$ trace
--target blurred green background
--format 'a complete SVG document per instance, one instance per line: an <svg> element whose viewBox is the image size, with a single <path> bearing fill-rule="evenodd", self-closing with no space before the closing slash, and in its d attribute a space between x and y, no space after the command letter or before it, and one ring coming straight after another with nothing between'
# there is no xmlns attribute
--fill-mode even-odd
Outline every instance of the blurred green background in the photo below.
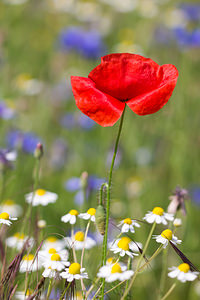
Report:
<svg viewBox="0 0 200 300"><path fill-rule="evenodd" d="M48 225L47 232L64 232L59 218L73 208L81 209L74 201L75 194L65 189L66 181L73 177L79 177L84 170L90 175L106 179L109 171L109 153L112 152L119 124L105 129L83 117L77 108L71 91L70 75L86 76L100 61L100 56L114 52L128 52L140 54L151 58L160 64L170 63L175 65L179 71L179 78L172 97L165 107L156 114L141 117L127 109L119 148L118 163L113 175L111 214L117 220L127 216L141 219L148 210L152 210L154 206L162 206L165 210L169 204L169 197L177 185L190 190L190 200L186 202L187 216L182 218L184 224L177 234L183 241L180 248L199 268L199 215L200 193L198 189L200 181L200 171L199 156L200 144L199 131L200 125L199 118L200 34L193 34L200 29L200 5L196 2L184 3L189 5L197 3L197 8L192 13L186 9L182 1L131 0L89 1L56 0L48 1L28 0L5 0L0 3L0 143L1 149L17 147L18 157L12 168L8 168L2 159L2 172L5 176L4 188L1 200L11 199L25 207L24 195L32 190L34 159L32 154L37 142L41 141L44 146L44 157L41 164L40 187L59 194L59 198L56 204L40 208L40 216L46 220ZM155 288L158 288L160 273L160 256L150 270L141 275L136 282L135 299L154 299ZM177 289L169 299L199 299L200 285L196 283L178 284ZM136 232L136 240L144 242L149 230L148 224ZM90 195L90 204L84 203L85 209L97 205L97 190ZM181 261L170 248L169 266L176 265ZM5 109L11 110L11 117L5 116ZM16 228L10 228L11 235ZM27 140L23 145L24 134ZM168 279L167 286L173 281ZM152 271L155 276L149 276ZM153 244L152 250L157 246ZM3 185L3 174L1 180Z"/></svg>

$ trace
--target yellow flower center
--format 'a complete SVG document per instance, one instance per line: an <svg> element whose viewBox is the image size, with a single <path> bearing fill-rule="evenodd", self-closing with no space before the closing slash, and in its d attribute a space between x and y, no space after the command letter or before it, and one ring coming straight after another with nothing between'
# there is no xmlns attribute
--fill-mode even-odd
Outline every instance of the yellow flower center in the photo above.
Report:
<svg viewBox="0 0 200 300"><path fill-rule="evenodd" d="M69 214L77 216L78 215L78 211L74 209L72 210L70 210Z"/></svg>
<svg viewBox="0 0 200 300"><path fill-rule="evenodd" d="M152 213L160 216L162 216L164 212L163 208L159 207L155 207L152 212L154 212Z"/></svg>
<svg viewBox="0 0 200 300"><path fill-rule="evenodd" d="M116 259L112 257L111 257L107 259L107 263L110 264L111 264L117 261L116 260Z"/></svg>
<svg viewBox="0 0 200 300"><path fill-rule="evenodd" d="M59 254L57 253L55 253L51 255L51 261L61 261L61 258Z"/></svg>
<svg viewBox="0 0 200 300"><path fill-rule="evenodd" d="M88 209L87 213L92 216L94 216L96 212L96 209L95 208L92 208Z"/></svg>
<svg viewBox="0 0 200 300"><path fill-rule="evenodd" d="M15 204L13 200L9 199L8 199L4 201L4 205L11 206Z"/></svg>
<svg viewBox="0 0 200 300"><path fill-rule="evenodd" d="M75 236L75 240L78 241L83 242L84 240L84 233L80 231L79 231L77 232L76 232Z"/></svg>
<svg viewBox="0 0 200 300"><path fill-rule="evenodd" d="M130 218L126 218L125 220L124 218L124 223L130 225L132 224L132 220Z"/></svg>
<svg viewBox="0 0 200 300"><path fill-rule="evenodd" d="M117 245L117 246L123 250L127 251L128 249L129 251L129 244L131 240L130 238L126 237L122 237L119 241Z"/></svg>
<svg viewBox="0 0 200 300"><path fill-rule="evenodd" d="M33 290L27 289L26 294L26 296L30 296L33 292ZM25 293L25 292L24 291L24 293Z"/></svg>
<svg viewBox="0 0 200 300"><path fill-rule="evenodd" d="M57 242L58 239L56 237L52 236L50 237L48 237L47 240L48 242L53 243Z"/></svg>
<svg viewBox="0 0 200 300"><path fill-rule="evenodd" d="M122 273L121 266L117 263L113 265L111 269L111 273Z"/></svg>
<svg viewBox="0 0 200 300"><path fill-rule="evenodd" d="M183 263L179 265L178 268L181 272L187 273L190 269L190 268L189 264L185 263Z"/></svg>
<svg viewBox="0 0 200 300"><path fill-rule="evenodd" d="M14 238L15 236L18 240L19 239L23 240L25 236L23 233L20 233L18 232L14 234Z"/></svg>
<svg viewBox="0 0 200 300"><path fill-rule="evenodd" d="M23 260L28 261L32 261L34 259L34 255L32 254L27 254L29 255L24 255L22 259Z"/></svg>
<svg viewBox="0 0 200 300"><path fill-rule="evenodd" d="M9 220L9 214L5 212L4 212L0 214L0 219Z"/></svg>
<svg viewBox="0 0 200 300"><path fill-rule="evenodd" d="M173 239L172 238L172 231L169 229L165 229L167 230L162 231L161 236L169 240Z"/></svg>
<svg viewBox="0 0 200 300"><path fill-rule="evenodd" d="M48 252L50 254L58 253L57 252L55 248L54 248L50 248Z"/></svg>
<svg viewBox="0 0 200 300"><path fill-rule="evenodd" d="M38 189L37 188L36 193L38 196L42 196L45 195L46 191L43 189Z"/></svg>
<svg viewBox="0 0 200 300"><path fill-rule="evenodd" d="M81 267L79 263L72 263L69 268L69 274L74 274L72 275L79 274L80 274L80 271Z"/></svg>

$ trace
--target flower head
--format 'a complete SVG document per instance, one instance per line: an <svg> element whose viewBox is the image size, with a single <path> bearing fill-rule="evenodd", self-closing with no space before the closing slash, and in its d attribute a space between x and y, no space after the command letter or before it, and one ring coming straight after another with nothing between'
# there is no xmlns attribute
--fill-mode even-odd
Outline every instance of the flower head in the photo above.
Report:
<svg viewBox="0 0 200 300"><path fill-rule="evenodd" d="M8 247L15 248L18 250L21 250L26 242L27 242L27 247L32 248L32 247L34 243L34 239L30 237L26 236L22 233L16 232L18 233L16 233L12 236L7 238L6 240L6 244Z"/></svg>
<svg viewBox="0 0 200 300"><path fill-rule="evenodd" d="M174 244L176 245L181 243L182 241L177 239L177 237L173 235L172 231L169 229L167 229L163 231L162 232L160 235L155 235L152 237L156 239L156 242L161 243L163 244L163 248L166 248L169 242L169 241Z"/></svg>
<svg viewBox="0 0 200 300"><path fill-rule="evenodd" d="M68 282L72 282L74 279L78 280L82 278L88 278L88 276L86 272L84 272L85 270L85 268L81 268L81 265L78 263L72 263L64 272L60 273L60 276L65 279L67 279Z"/></svg>
<svg viewBox="0 0 200 300"><path fill-rule="evenodd" d="M194 272L190 270L190 268L189 264L185 263L183 263L178 266L179 267L172 267L168 269L172 271L168 273L168 276L172 278L176 278L180 281L182 282L191 281L195 280L198 276L199 273L198 272Z"/></svg>
<svg viewBox="0 0 200 300"><path fill-rule="evenodd" d="M104 279L108 282L112 282L117 280L121 281L128 280L131 278L134 273L132 270L127 270L127 267L123 265L120 263L116 263L108 265L107 265L100 268L98 273L97 276L101 278L106 278Z"/></svg>
<svg viewBox="0 0 200 300"><path fill-rule="evenodd" d="M42 250L50 251L49 250L49 249L54 248L58 251L58 250L62 250L65 246L65 244L64 240L59 239L54 236L49 236L44 242L42 246Z"/></svg>
<svg viewBox="0 0 200 300"><path fill-rule="evenodd" d="M26 254L28 255L24 255L20 264L20 268L19 271L23 273L26 272L31 272L36 271L41 268L41 263L37 257L35 258L36 257L32 254Z"/></svg>
<svg viewBox="0 0 200 300"><path fill-rule="evenodd" d="M134 251L138 251L138 248L136 248L135 244L130 238L125 236L119 239L118 239L113 243L112 244L110 250L114 252L115 254L118 253L119 253L119 255L123 257L123 256L127 255L131 257L136 256L139 254L132 252Z"/></svg>
<svg viewBox="0 0 200 300"><path fill-rule="evenodd" d="M83 247L86 249L89 249L95 246L96 246L96 241L90 237L88 235L85 239L85 235L83 231L77 231L73 237L66 237L65 239L67 247L72 248L70 247L74 247L76 250L80 250L84 248Z"/></svg>
<svg viewBox="0 0 200 300"><path fill-rule="evenodd" d="M25 195L26 202L30 204L32 203L32 206L36 206L40 205L45 206L49 204L50 203L55 203L58 197L59 196L55 193L50 192L43 189L37 189L33 194L32 192L30 193Z"/></svg>
<svg viewBox="0 0 200 300"><path fill-rule="evenodd" d="M19 217L22 213L22 207L14 202L13 200L9 199L5 200L4 201L0 206L0 212L6 211L10 216L12 216Z"/></svg>
<svg viewBox="0 0 200 300"><path fill-rule="evenodd" d="M55 251L52 251L52 253L47 253L50 254L45 257L43 257L43 261L42 265L46 268L44 269L49 269L54 270L59 272L63 270L65 267L69 265L69 262L67 261L68 255L63 255L60 253L59 253L54 249Z"/></svg>
<svg viewBox="0 0 200 300"><path fill-rule="evenodd" d="M79 214L79 218L86 219L84 220L89 220L89 219L93 222L95 222L95 217L96 209L94 208L89 208L86 213L83 213Z"/></svg>
<svg viewBox="0 0 200 300"><path fill-rule="evenodd" d="M126 103L137 115L145 115L155 113L167 103L175 87L178 75L178 70L171 64L160 66L152 60L139 55L124 53L120 54L118 53L104 56L101 60L101 64L91 71L88 78L73 76L71 78L72 90L75 98L76 104L81 111L102 126L111 126L115 124L122 114Z"/></svg>
<svg viewBox="0 0 200 300"><path fill-rule="evenodd" d="M140 227L140 226L136 221L129 218L125 218L127 219L122 220L119 224L118 226L122 227L121 230L121 232L126 233L124 232L128 232L130 231L132 233L136 232L135 231L134 227Z"/></svg>
<svg viewBox="0 0 200 300"><path fill-rule="evenodd" d="M173 214L165 213L163 208L159 207L154 207L154 209L153 210L148 212L143 219L147 221L148 223L152 223L156 222L158 224L162 223L163 225L167 225L167 221L173 221L174 217L173 218Z"/></svg>
<svg viewBox="0 0 200 300"><path fill-rule="evenodd" d="M8 226L9 226L13 223L10 221L17 220L17 218L14 218L10 216L7 212L2 212L0 215L0 224L4 224Z"/></svg>
<svg viewBox="0 0 200 300"><path fill-rule="evenodd" d="M76 219L78 215L78 211L74 209L73 209L69 211L69 213L61 217L61 221L65 223L69 223L68 222L72 225L74 225L76 223Z"/></svg>

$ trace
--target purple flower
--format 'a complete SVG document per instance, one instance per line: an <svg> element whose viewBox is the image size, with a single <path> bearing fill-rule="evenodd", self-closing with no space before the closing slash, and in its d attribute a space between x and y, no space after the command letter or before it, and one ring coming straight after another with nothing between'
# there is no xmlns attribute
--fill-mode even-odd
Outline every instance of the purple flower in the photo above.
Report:
<svg viewBox="0 0 200 300"><path fill-rule="evenodd" d="M68 27L62 31L59 38L61 47L62 50L67 51L75 51L80 54L87 58L96 59L101 56L105 54L105 46L102 39L100 34L97 31L93 30L85 30L80 27Z"/></svg>
<svg viewBox="0 0 200 300"><path fill-rule="evenodd" d="M191 193L191 197L195 204L196 203L198 205L200 205L200 187L198 186L191 188L190 195Z"/></svg>
<svg viewBox="0 0 200 300"><path fill-rule="evenodd" d="M188 3L185 3L180 6L180 7L184 14L187 19L191 21L199 21L200 19L200 4L196 3L191 3L193 4Z"/></svg>
<svg viewBox="0 0 200 300"><path fill-rule="evenodd" d="M64 127L68 129L77 128L81 127L82 129L86 130L90 130L95 124L95 122L85 115L81 113L77 115L71 114L73 113L69 113L65 115L61 118L60 124Z"/></svg>
<svg viewBox="0 0 200 300"><path fill-rule="evenodd" d="M7 135L7 144L9 148L19 148L21 147L24 152L33 154L37 146L37 144L41 142L41 139L34 134L29 132L28 133L24 133L18 130L13 130L15 131L10 131Z"/></svg>
<svg viewBox="0 0 200 300"><path fill-rule="evenodd" d="M50 157L50 163L52 167L56 169L60 169L65 166L65 164L67 157L67 144L64 139L59 138L55 140L51 148Z"/></svg>
<svg viewBox="0 0 200 300"><path fill-rule="evenodd" d="M14 109L13 111L12 109L7 107L6 103L2 101L0 101L0 118L7 120L8 120L12 119L15 115Z"/></svg>
<svg viewBox="0 0 200 300"><path fill-rule="evenodd" d="M173 30L174 36L178 45L181 47L188 48L195 48L200 47L200 29L195 29L191 31L187 31L186 29L181 27L178 27Z"/></svg>

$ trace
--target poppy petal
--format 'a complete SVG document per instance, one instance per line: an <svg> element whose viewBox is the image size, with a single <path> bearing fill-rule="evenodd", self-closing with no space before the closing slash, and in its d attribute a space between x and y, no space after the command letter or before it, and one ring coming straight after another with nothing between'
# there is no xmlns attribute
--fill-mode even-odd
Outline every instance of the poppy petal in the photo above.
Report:
<svg viewBox="0 0 200 300"><path fill-rule="evenodd" d="M111 54L103 57L100 65L99 65L91 71L88 77L95 82L97 88L102 91L120 100L125 101L137 97L142 94L145 94L155 89L162 84L163 76L162 70L158 64L152 60L139 55L132 54L126 53L116 54Z"/></svg>
<svg viewBox="0 0 200 300"><path fill-rule="evenodd" d="M136 114L141 115L145 115L154 113L161 109L168 101L171 96L177 82L178 72L174 65L162 65L161 69L163 73L163 82L164 84L160 86L156 89L148 93L141 95L126 102L130 109L134 111Z"/></svg>
<svg viewBox="0 0 200 300"><path fill-rule="evenodd" d="M74 95L77 107L86 115L92 119L100 125L105 127L114 125L121 116L125 106L125 103L121 102L118 100L98 90L95 85L93 81L89 79L84 77L72 76L71 79L72 90Z"/></svg>

